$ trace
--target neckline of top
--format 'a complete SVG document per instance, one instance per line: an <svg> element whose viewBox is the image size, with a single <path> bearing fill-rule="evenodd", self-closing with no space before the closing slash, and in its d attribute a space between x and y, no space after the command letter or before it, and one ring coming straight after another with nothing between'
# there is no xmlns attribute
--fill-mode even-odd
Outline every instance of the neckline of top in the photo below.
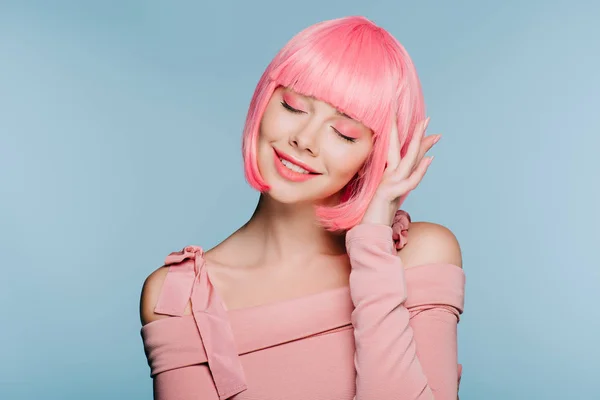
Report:
<svg viewBox="0 0 600 400"><path fill-rule="evenodd" d="M314 301L318 304L325 304L324 299L330 297L351 300L350 289L348 285L342 286L313 293L302 296L289 298L255 305L251 306L228 309L222 299L218 292L211 282L211 285L225 312L231 317L238 317L242 316L255 315L260 312L267 312L280 308L296 304ZM432 264L424 264L406 269L405 273L409 275L425 268L438 267L444 265L444 269L450 267L464 274L462 268L452 264L430 263ZM184 319L193 318L191 313L176 317L163 318L152 321L142 326L143 329L148 326L159 325L174 318L179 319ZM209 280L211 278L207 275Z"/></svg>

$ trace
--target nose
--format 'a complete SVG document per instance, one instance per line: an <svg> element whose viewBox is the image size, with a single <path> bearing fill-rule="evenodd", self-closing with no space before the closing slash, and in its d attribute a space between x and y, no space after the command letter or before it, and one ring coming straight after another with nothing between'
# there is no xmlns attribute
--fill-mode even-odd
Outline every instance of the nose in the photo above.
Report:
<svg viewBox="0 0 600 400"><path fill-rule="evenodd" d="M315 157L319 155L318 134L318 128L308 126L300 131L290 135L289 140L289 145L301 152L307 152L311 155Z"/></svg>

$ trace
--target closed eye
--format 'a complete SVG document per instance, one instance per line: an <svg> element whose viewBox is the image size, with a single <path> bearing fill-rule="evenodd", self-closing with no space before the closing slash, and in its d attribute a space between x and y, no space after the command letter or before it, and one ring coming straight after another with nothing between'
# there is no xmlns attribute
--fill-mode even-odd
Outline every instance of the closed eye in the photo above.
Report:
<svg viewBox="0 0 600 400"><path fill-rule="evenodd" d="M296 109L291 106L284 100L282 100L281 103L284 108L291 112L296 113L305 113L304 111Z"/></svg>
<svg viewBox="0 0 600 400"><path fill-rule="evenodd" d="M344 140L349 141L347 142L352 142L352 143L356 142L356 139L348 136L344 135L334 127L332 125L332 128L338 136Z"/></svg>

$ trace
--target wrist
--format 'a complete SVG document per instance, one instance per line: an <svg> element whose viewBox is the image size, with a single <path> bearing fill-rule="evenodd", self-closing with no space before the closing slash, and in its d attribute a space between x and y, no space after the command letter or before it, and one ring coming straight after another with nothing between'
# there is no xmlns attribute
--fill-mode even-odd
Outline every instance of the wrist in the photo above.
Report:
<svg viewBox="0 0 600 400"><path fill-rule="evenodd" d="M376 203L373 201L363 216L359 224L378 224L390 226L392 225L397 210L397 206L393 203L381 201Z"/></svg>
<svg viewBox="0 0 600 400"><path fill-rule="evenodd" d="M347 250L349 255L352 255L357 249L366 248L373 250L377 248L386 253L392 254L396 254L395 245L393 239L393 231L391 227L384 224L364 223L355 226L346 232L345 240Z"/></svg>

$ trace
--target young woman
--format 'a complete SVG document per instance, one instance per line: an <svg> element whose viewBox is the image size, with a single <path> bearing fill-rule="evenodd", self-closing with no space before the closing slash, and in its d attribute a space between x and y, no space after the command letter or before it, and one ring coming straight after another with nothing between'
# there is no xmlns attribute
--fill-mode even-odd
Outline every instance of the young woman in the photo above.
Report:
<svg viewBox="0 0 600 400"><path fill-rule="evenodd" d="M164 266L151 273L143 285L140 308L142 324L141 332L153 379L155 399L318 400L351 399L363 400L456 399L461 371L457 359L457 324L463 308L464 282L459 245L451 232L443 226L425 222L412 222L407 212L397 210L410 191L418 185L432 160L425 156L441 135L425 135L427 124L422 93L415 68L403 47L388 33L363 17L350 17L318 23L297 34L272 60L259 82L251 102L243 136L243 153L247 181L261 193L255 213L241 228L208 252L194 245L168 255Z"/></svg>

